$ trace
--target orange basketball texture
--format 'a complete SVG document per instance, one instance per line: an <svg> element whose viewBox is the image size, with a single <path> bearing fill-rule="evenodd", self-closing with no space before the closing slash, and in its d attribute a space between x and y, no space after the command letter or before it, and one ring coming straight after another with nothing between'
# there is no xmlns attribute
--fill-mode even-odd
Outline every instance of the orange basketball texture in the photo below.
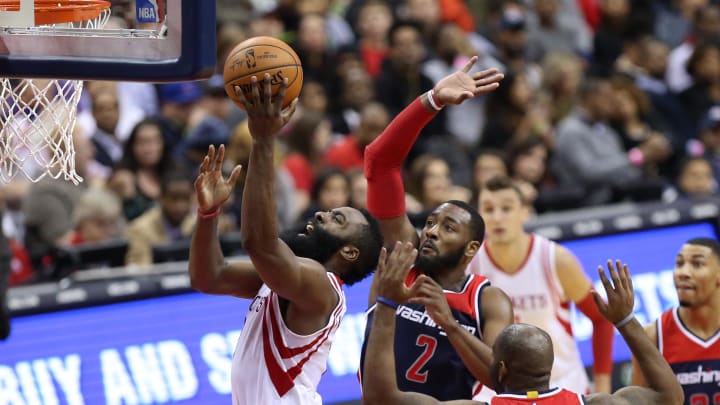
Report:
<svg viewBox="0 0 720 405"><path fill-rule="evenodd" d="M251 76L256 76L260 82L266 73L270 75L273 95L277 93L284 78L288 78L288 87L283 102L283 107L289 105L300 93L303 82L303 73L299 57L287 43L275 38L263 36L251 38L235 46L226 59L224 67L224 74L225 90L228 95L241 109L245 109L235 92L234 86L239 86L248 101L251 97Z"/></svg>

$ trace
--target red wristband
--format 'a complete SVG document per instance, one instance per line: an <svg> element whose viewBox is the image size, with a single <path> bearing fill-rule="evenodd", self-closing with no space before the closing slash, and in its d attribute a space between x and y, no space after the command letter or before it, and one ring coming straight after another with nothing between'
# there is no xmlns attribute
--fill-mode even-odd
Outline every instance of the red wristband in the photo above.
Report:
<svg viewBox="0 0 720 405"><path fill-rule="evenodd" d="M209 213L203 213L198 207L198 212L197 210L198 216L202 219L212 219L218 216L221 212L221 208L219 206L217 209Z"/></svg>

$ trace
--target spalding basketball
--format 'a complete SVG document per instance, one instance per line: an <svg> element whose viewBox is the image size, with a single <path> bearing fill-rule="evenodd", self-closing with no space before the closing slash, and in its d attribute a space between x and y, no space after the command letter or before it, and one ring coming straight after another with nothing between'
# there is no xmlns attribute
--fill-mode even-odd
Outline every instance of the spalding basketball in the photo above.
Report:
<svg viewBox="0 0 720 405"><path fill-rule="evenodd" d="M288 78L288 87L283 102L283 107L287 106L299 95L303 82L303 73L299 57L287 43L275 38L262 36L248 39L239 44L229 53L224 66L224 74L225 90L228 95L241 109L245 109L243 104L237 96L234 88L238 85L247 100L251 100L251 77L255 75L260 83L263 79L266 73L270 75L273 95L277 94L284 78Z"/></svg>

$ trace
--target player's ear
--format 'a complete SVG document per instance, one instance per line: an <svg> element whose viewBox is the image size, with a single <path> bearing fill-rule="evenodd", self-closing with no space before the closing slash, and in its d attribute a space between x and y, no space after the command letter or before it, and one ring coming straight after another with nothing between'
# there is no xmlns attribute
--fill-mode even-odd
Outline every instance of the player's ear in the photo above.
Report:
<svg viewBox="0 0 720 405"><path fill-rule="evenodd" d="M496 387L499 389L503 389L501 388L504 384L504 381L508 371L504 361L500 360L498 364L497 382L501 383L501 387Z"/></svg>
<svg viewBox="0 0 720 405"><path fill-rule="evenodd" d="M340 253L343 258L344 259L349 262L353 262L357 260L358 260L360 252L358 248L356 246L352 245L345 245L340 249Z"/></svg>
<svg viewBox="0 0 720 405"><path fill-rule="evenodd" d="M468 257L474 257L481 245L482 244L478 241L472 240L474 241L471 241L466 245L464 255Z"/></svg>

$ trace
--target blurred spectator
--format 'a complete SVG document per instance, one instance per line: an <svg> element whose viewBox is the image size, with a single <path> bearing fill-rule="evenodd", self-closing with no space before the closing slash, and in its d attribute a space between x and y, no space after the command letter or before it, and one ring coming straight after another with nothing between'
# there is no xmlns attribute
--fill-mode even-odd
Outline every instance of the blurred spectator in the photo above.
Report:
<svg viewBox="0 0 720 405"><path fill-rule="evenodd" d="M474 164L474 172L473 191L480 191L483 187L491 178L500 176L507 177L509 173L505 155L499 150L487 148L489 149L482 149L476 157Z"/></svg>
<svg viewBox="0 0 720 405"><path fill-rule="evenodd" d="M229 122L234 106L225 93L223 75L216 74L204 83L203 95L192 111L191 117L188 121L188 134L173 150L173 155L177 163L182 166L184 170L192 175L200 165L210 144L217 145L226 143L230 135L230 129Z"/></svg>
<svg viewBox="0 0 720 405"><path fill-rule="evenodd" d="M310 192L315 179L316 172L322 164L322 159L331 142L331 127L329 122L323 115L309 111L305 111L290 123L286 140L288 151L282 164L292 176L296 190L295 203L298 212L302 212L307 208L310 201Z"/></svg>
<svg viewBox="0 0 720 405"><path fill-rule="evenodd" d="M109 241L118 238L121 234L122 225L124 221L122 210L121 203L116 195L106 190L97 188L92 188L83 192L73 211L73 216L74 230L70 238L69 244L74 245L80 245L88 243L95 243Z"/></svg>
<svg viewBox="0 0 720 405"><path fill-rule="evenodd" d="M535 136L531 136L509 145L508 152L508 158L511 178L517 180L526 182L537 188L541 187L546 175L549 152L548 148L540 137Z"/></svg>
<svg viewBox="0 0 720 405"><path fill-rule="evenodd" d="M355 168L363 168L363 156L365 147L371 143L385 128L390 123L390 117L386 109L382 104L375 102L371 102L363 107L360 117L360 122L354 134L350 134L342 138L336 143L330 147L325 155L325 164L347 170Z"/></svg>
<svg viewBox="0 0 720 405"><path fill-rule="evenodd" d="M299 96L299 106L301 109L313 111L320 114L327 114L329 102L326 90L322 83L311 79L304 81L302 90Z"/></svg>
<svg viewBox="0 0 720 405"><path fill-rule="evenodd" d="M358 36L358 46L366 70L372 78L376 78L380 75L382 64L388 52L388 32L393 24L394 18L393 13L387 2L380 0L364 1L360 7L356 29Z"/></svg>
<svg viewBox="0 0 720 405"><path fill-rule="evenodd" d="M684 136L686 139L692 137L697 131L699 123L706 111L715 105L720 103L720 48L717 44L704 43L696 46L687 64L687 71L692 79L692 85L680 93L678 97L684 108L689 125Z"/></svg>
<svg viewBox="0 0 720 405"><path fill-rule="evenodd" d="M550 123L554 126L568 115L574 107L577 101L577 94L580 83L583 77L583 63L581 59L573 54L555 53L550 53L543 61L542 65L544 75L542 85L544 96L548 98L546 107L550 110L549 115Z"/></svg>
<svg viewBox="0 0 720 405"><path fill-rule="evenodd" d="M576 110L558 124L556 148L552 162L553 173L563 187L583 187L586 191L586 204L591 205L607 203L613 198L613 187L641 178L641 173L631 162L622 145L620 137L607 123L613 112L613 104L606 102L612 99L613 95L612 89L607 81L599 80L587 80L583 85L580 92L580 103Z"/></svg>
<svg viewBox="0 0 720 405"><path fill-rule="evenodd" d="M684 108L680 103L675 94L671 92L665 80L665 76L667 68L669 50L667 45L656 39L649 36L644 36L639 43L639 69L632 74L636 85L649 97L652 107L659 116L663 117L672 134L673 147L677 150L682 150L687 140L688 127L693 127L689 124Z"/></svg>
<svg viewBox="0 0 720 405"><path fill-rule="evenodd" d="M561 0L534 0L534 13L529 13L528 20L529 46L536 54L532 56L533 60L539 61L551 52L576 53L585 56L590 56L592 51L592 38L589 30L584 20L571 16L565 19L560 11Z"/></svg>
<svg viewBox="0 0 720 405"><path fill-rule="evenodd" d="M670 169L667 165L672 153L670 138L666 131L662 122L654 113L647 97L633 84L631 80L623 77L617 77L610 80L614 93L614 103L616 107L614 116L611 120L613 129L620 135L625 151L632 151L635 147L641 154L641 166L645 174L669 174Z"/></svg>
<svg viewBox="0 0 720 405"><path fill-rule="evenodd" d="M287 40L285 37L286 25L276 9L272 9L270 10L256 10L252 17L248 23L248 38L259 36L267 36Z"/></svg>
<svg viewBox="0 0 720 405"><path fill-rule="evenodd" d="M234 193L227 203L231 208L222 212L218 227L221 233L233 229L240 229L242 197L245 179L252 143L252 137L249 132L248 121L246 120L236 126L231 135L226 148L226 155L223 170L229 174L235 166L239 164L243 167L234 189ZM294 198L294 185L292 177L282 164L282 154L276 142L275 163L276 167L275 196L281 231L293 225L298 214ZM232 221L232 224L225 224L226 221Z"/></svg>
<svg viewBox="0 0 720 405"><path fill-rule="evenodd" d="M89 134L94 133L98 126L92 112L92 100L98 93L107 92L114 94L117 100L117 120L113 133L121 142L127 139L132 128L136 123L145 117L155 115L157 111L157 94L154 86L149 83L131 82L89 81L85 84L78 108L77 120L84 131Z"/></svg>
<svg viewBox="0 0 720 405"><path fill-rule="evenodd" d="M122 157L122 143L115 133L119 117L119 109L118 98L115 86L93 86L92 84L87 87L94 90L89 91L92 103L92 114L96 124L96 129L91 138L95 151L95 160L110 171Z"/></svg>
<svg viewBox="0 0 720 405"><path fill-rule="evenodd" d="M382 67L382 72L376 83L376 99L384 104L392 116L397 114L419 94L430 89L434 86L434 82L421 71L420 66L426 55L426 50L422 40L422 29L418 23L407 21L400 21L395 23L389 32L390 51ZM445 134L445 111L441 111L423 130L423 134Z"/></svg>
<svg viewBox="0 0 720 405"><path fill-rule="evenodd" d="M438 81L464 66L470 58L477 55L479 59L475 66L471 69L470 73L474 73L488 68L500 66L500 63L486 52L481 52L472 39L480 36L468 34L452 23L446 23L439 26L431 38L431 45L435 56L423 63L422 72L434 82ZM485 110L487 96L471 98L459 105L450 106L446 107L447 121L447 130L461 144L469 151L478 144L486 121Z"/></svg>
<svg viewBox="0 0 720 405"><path fill-rule="evenodd" d="M707 5L696 10L693 19L692 34L687 36L681 45L674 48L670 53L668 61L668 67L666 75L666 80L670 88L673 92L678 93L690 87L693 82L692 73L685 67L693 54L696 46L704 43L717 44L720 39L720 6L714 5Z"/></svg>
<svg viewBox="0 0 720 405"><path fill-rule="evenodd" d="M525 8L519 2L513 1L503 2L498 29L494 36L494 42L497 48L497 52L496 57L504 66L503 70L507 71L526 72L530 75L531 82L539 85L540 73L537 68L531 62L537 62L540 55L533 55L528 46L527 17Z"/></svg>
<svg viewBox="0 0 720 405"><path fill-rule="evenodd" d="M310 205L298 219L303 223L312 218L316 211L328 211L337 208L350 205L351 199L351 190L350 179L341 169L333 167L328 167L321 170L318 174L312 188Z"/></svg>
<svg viewBox="0 0 720 405"><path fill-rule="evenodd" d="M133 220L152 207L161 193L161 179L167 174L177 169L163 137L161 124L155 119L146 119L137 124L124 146L123 156L108 182L108 187L122 199L124 216L128 221Z"/></svg>
<svg viewBox="0 0 720 405"><path fill-rule="evenodd" d="M506 74L499 88L490 94L487 105L487 123L483 132L481 143L482 147L504 148L506 144L514 139L521 139L531 135L535 135L545 138L549 138L552 127L550 123L550 112L545 103L538 103L533 99L534 93L527 74L523 72L515 72L511 71Z"/></svg>
<svg viewBox="0 0 720 405"><path fill-rule="evenodd" d="M706 159L701 157L687 159L680 167L679 174L677 180L677 188L681 195L685 197L702 197L714 195L718 194L718 183L714 176L710 162Z"/></svg>
<svg viewBox="0 0 720 405"><path fill-rule="evenodd" d="M375 95L373 80L361 66L348 68L340 77L341 82L339 102L335 104L336 109L330 116L332 123L333 132L341 134L349 134L356 131L360 122L360 111L369 103L373 100Z"/></svg>
<svg viewBox="0 0 720 405"><path fill-rule="evenodd" d="M608 76L612 73L615 62L622 52L623 48L623 44L628 34L637 32L637 27L632 26L631 18L632 5L630 0L601 0L601 23L594 38L592 64L591 72L595 75L600 76Z"/></svg>
<svg viewBox="0 0 720 405"><path fill-rule="evenodd" d="M655 1L655 25L654 36L668 46L674 48L681 45L683 41L687 38L691 30L691 23L697 11L708 4L708 0L666 0L666 1Z"/></svg>
<svg viewBox="0 0 720 405"><path fill-rule="evenodd" d="M328 34L329 46L334 49L353 43L355 40L354 34L348 22L340 16L330 11L332 0L296 0L294 3L296 12L300 17L310 14L315 14L324 16L326 25L325 30Z"/></svg>
<svg viewBox="0 0 720 405"><path fill-rule="evenodd" d="M367 209L367 180L364 175L364 170L360 168L350 170L347 174L350 180L351 196L350 206L359 209Z"/></svg>
<svg viewBox="0 0 720 405"><path fill-rule="evenodd" d="M153 262L152 247L187 239L191 235L196 217L191 210L194 193L193 183L190 176L180 171L173 171L168 173L163 177L161 185L161 193L158 206L153 208L129 223L126 234L129 243L126 261L127 265L149 265Z"/></svg>
<svg viewBox="0 0 720 405"><path fill-rule="evenodd" d="M451 178L449 165L445 160L431 155L421 155L414 160L411 164L407 181L407 189L410 195L419 205L414 204L418 209L412 214L421 214L426 212L435 208L443 202L449 200L459 200L467 202L471 199L471 192L466 188L454 185Z"/></svg>
<svg viewBox="0 0 720 405"><path fill-rule="evenodd" d="M319 81L324 83L328 80L333 77L334 59L333 51L330 47L326 27L326 18L323 14L309 13L301 16L295 45L294 47L302 63L304 77L308 79Z"/></svg>
<svg viewBox="0 0 720 405"><path fill-rule="evenodd" d="M57 247L68 245L71 239L74 225L72 220L74 211L83 191L89 187L88 180L76 185L61 178L55 179L48 176L32 184L26 197L23 201L23 208L25 219L25 239L24 244L30 256L33 266L36 270L40 279L48 278L53 276L53 264ZM88 138L81 135L78 130L73 137L73 141L75 152L75 169L79 176L85 176L88 163L93 157L94 150Z"/></svg>
<svg viewBox="0 0 720 405"><path fill-rule="evenodd" d="M701 122L698 138L700 143L694 148L689 148L692 156L703 156L711 163L715 179L720 182L720 106L714 106L709 109ZM690 143L691 146L696 143Z"/></svg>
<svg viewBox="0 0 720 405"><path fill-rule="evenodd" d="M199 83L195 82L181 82L175 83L163 84L159 86L159 91L160 113L157 119L161 126L166 145L172 150L184 137L189 118L194 105L202 96L202 90Z"/></svg>

